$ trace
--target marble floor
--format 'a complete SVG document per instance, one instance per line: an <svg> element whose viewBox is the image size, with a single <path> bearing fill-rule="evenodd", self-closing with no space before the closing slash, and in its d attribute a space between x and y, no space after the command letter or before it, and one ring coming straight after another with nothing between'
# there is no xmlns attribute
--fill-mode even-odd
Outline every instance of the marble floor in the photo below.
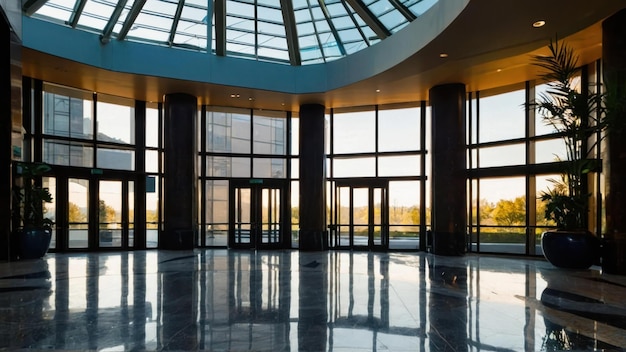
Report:
<svg viewBox="0 0 626 352"><path fill-rule="evenodd" d="M0 351L30 350L107 351L482 351L625 350L626 345L626 277L603 274L599 267L578 271L556 269L543 260L469 255L461 257L446 257L423 253L407 253L262 251L211 249L188 251L144 251L120 253L51 254L40 260L0 263Z"/></svg>

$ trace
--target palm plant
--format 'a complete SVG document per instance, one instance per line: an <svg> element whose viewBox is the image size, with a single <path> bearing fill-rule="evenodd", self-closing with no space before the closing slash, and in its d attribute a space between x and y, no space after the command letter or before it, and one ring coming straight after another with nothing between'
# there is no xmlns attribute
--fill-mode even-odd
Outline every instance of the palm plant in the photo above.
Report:
<svg viewBox="0 0 626 352"><path fill-rule="evenodd" d="M49 165L42 163L17 163L17 172L20 177L22 182L20 186L14 186L13 193L16 201L20 205L17 209L23 229L36 228L40 228L49 229L53 224L52 220L45 217L45 210L44 203L48 203L52 202L52 196L48 189L38 184L40 176L51 169Z"/></svg>
<svg viewBox="0 0 626 352"><path fill-rule="evenodd" d="M545 70L541 78L547 82L548 89L540 95L534 105L545 123L554 127L564 139L566 150L566 160L562 161L563 168L560 180L552 179L553 188L541 193L540 199L546 202L545 219L554 221L559 229L585 229L590 193L586 189L586 179L588 174L599 166L599 161L591 158L589 154L593 147L588 145L591 136L605 128L606 124L601 92L578 91L576 83L581 70L578 64L578 57L570 46L552 40L548 46L551 55L534 57L533 64Z"/></svg>

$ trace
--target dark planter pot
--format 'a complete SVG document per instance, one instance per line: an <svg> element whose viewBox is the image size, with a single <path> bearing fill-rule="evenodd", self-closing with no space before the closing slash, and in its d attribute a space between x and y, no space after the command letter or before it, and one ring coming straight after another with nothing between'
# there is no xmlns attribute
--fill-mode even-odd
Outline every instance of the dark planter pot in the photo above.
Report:
<svg viewBox="0 0 626 352"><path fill-rule="evenodd" d="M48 252L52 234L50 229L38 228L30 228L26 229L21 229L17 231L16 235L18 239L19 248L18 251L19 259L36 259L41 258Z"/></svg>
<svg viewBox="0 0 626 352"><path fill-rule="evenodd" d="M556 267L572 269L586 269L599 262L601 243L597 237L587 231L562 231L547 231L542 234L541 244L545 258Z"/></svg>

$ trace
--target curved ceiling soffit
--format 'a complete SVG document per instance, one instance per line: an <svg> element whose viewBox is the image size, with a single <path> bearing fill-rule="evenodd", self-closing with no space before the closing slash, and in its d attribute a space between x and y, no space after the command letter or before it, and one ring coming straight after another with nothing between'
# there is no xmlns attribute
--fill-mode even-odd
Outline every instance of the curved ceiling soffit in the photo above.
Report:
<svg viewBox="0 0 626 352"><path fill-rule="evenodd" d="M265 90L291 94L304 94L326 92L356 83L389 70L412 57L442 33L468 5L470 0L440 0L427 11L400 31L373 46L329 63L300 66L294 66L230 57L223 57L204 52L176 49L129 41L112 41L107 44L101 44L98 34L75 29L46 21L23 16L23 45L31 49L88 65L117 72L185 80L203 83Z"/></svg>

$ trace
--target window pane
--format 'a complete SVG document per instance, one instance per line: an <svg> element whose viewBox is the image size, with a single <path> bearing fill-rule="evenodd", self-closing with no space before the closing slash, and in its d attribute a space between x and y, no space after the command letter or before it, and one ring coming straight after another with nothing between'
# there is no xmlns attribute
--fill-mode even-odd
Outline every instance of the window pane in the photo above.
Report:
<svg viewBox="0 0 626 352"><path fill-rule="evenodd" d="M545 219L545 214L546 204L539 199L543 192L547 192L555 188L554 180L557 182L561 180L561 176L556 174L552 175L542 175L536 177L536 194L537 198L536 205L536 222L537 226L555 226L554 221Z"/></svg>
<svg viewBox="0 0 626 352"><path fill-rule="evenodd" d="M99 95L98 100L96 105L97 109L97 127L98 133L97 140L102 141L129 144L134 144L135 140L135 127L134 104L134 100L120 98L109 96L103 96Z"/></svg>
<svg viewBox="0 0 626 352"><path fill-rule="evenodd" d="M393 225L415 225L420 224L419 212L420 192L420 181L393 181L389 183L389 223Z"/></svg>
<svg viewBox="0 0 626 352"><path fill-rule="evenodd" d="M523 138L525 135L525 112L524 108L525 96L525 89L521 89L480 99L479 134L479 141L480 143L518 138Z"/></svg>
<svg viewBox="0 0 626 352"><path fill-rule="evenodd" d="M129 150L125 150L105 148L97 148L97 167L100 168L116 169L121 170L134 170L135 162L135 156L134 151Z"/></svg>
<svg viewBox="0 0 626 352"><path fill-rule="evenodd" d="M421 174L420 165L420 157L415 155L410 156L393 156L379 157L378 162L379 176L417 176Z"/></svg>
<svg viewBox="0 0 626 352"><path fill-rule="evenodd" d="M88 248L88 232L89 210L88 202L89 196L89 180L79 179L68 179L68 214L69 236L68 248Z"/></svg>
<svg viewBox="0 0 626 352"><path fill-rule="evenodd" d="M227 157L207 156L206 161L206 177L250 177L251 173L250 166L250 158L235 158Z"/></svg>
<svg viewBox="0 0 626 352"><path fill-rule="evenodd" d="M205 212L207 224L228 224L228 181L224 180L206 180L206 203Z"/></svg>
<svg viewBox="0 0 626 352"><path fill-rule="evenodd" d="M43 144L43 161L50 164L57 165L84 167L93 167L93 148L84 144L65 142L55 141L44 139Z"/></svg>
<svg viewBox="0 0 626 352"><path fill-rule="evenodd" d="M278 116L267 116L257 115L255 110L253 129L254 142L253 149L253 153L258 154L263 154L286 155L286 122L285 113L279 113ZM262 113L267 114L267 112Z"/></svg>
<svg viewBox="0 0 626 352"><path fill-rule="evenodd" d="M156 150L146 150L145 155L145 171L147 172L154 173L158 173L158 168L159 152Z"/></svg>
<svg viewBox="0 0 626 352"><path fill-rule="evenodd" d="M149 147L158 147L159 133L159 126L158 111L157 107L148 107L146 110L146 132L145 130L146 146Z"/></svg>
<svg viewBox="0 0 626 352"><path fill-rule="evenodd" d="M333 163L334 169L333 168L334 177L360 177L375 176L375 158L351 158L349 159L334 159Z"/></svg>
<svg viewBox="0 0 626 352"><path fill-rule="evenodd" d="M379 110L379 151L383 152L388 151L397 151L420 150L420 108L409 108L406 109Z"/></svg>
<svg viewBox="0 0 626 352"><path fill-rule="evenodd" d="M253 177L264 178L285 178L286 176L285 167L286 163L284 159L280 159L258 158L254 158L253 161L254 174Z"/></svg>
<svg viewBox="0 0 626 352"><path fill-rule="evenodd" d="M517 165L522 165L526 163L525 150L525 144L520 143L520 144L493 147L479 148L479 154L480 160L479 165L481 168L488 167Z"/></svg>
<svg viewBox="0 0 626 352"><path fill-rule="evenodd" d="M509 177L507 178L484 178L479 181L481 205L481 224L500 225L514 224L515 225L521 225L525 224L524 215L525 217L525 211L517 213L512 221L508 222L503 219L496 221L494 210L502 201L514 201L518 198L525 199L525 177Z"/></svg>
<svg viewBox="0 0 626 352"><path fill-rule="evenodd" d="M52 196L52 202L43 204L44 217L49 219L55 223L57 222L56 215L56 206L57 202L56 187L56 179L52 177L42 177L42 183L43 187L48 189ZM50 248L56 248L56 226L52 226L52 235L51 239Z"/></svg>
<svg viewBox="0 0 626 352"><path fill-rule="evenodd" d="M93 131L92 104L92 97L91 93L49 84L44 84L43 101L43 133L56 136L77 138L84 139L91 139Z"/></svg>
<svg viewBox="0 0 626 352"><path fill-rule="evenodd" d="M557 132L556 128L551 124L545 122L543 117L544 113L537 111L535 115L535 135L538 136L555 133ZM551 88L546 84L540 84L535 87L535 101L538 103L547 98L550 98L547 91ZM576 91L580 92L581 87L580 86L581 81L580 76L577 76L572 79L571 85Z"/></svg>
<svg viewBox="0 0 626 352"><path fill-rule="evenodd" d="M291 139L291 155L298 155L299 153L299 135L300 131L299 124L299 118L293 118L292 116L291 123L291 129L290 133Z"/></svg>
<svg viewBox="0 0 626 352"><path fill-rule="evenodd" d="M556 139L547 140L543 141L539 141L535 143L535 163L545 163L558 161L567 159L566 152L566 147L563 139L558 138Z"/></svg>
<svg viewBox="0 0 626 352"><path fill-rule="evenodd" d="M146 248L157 248L158 246L159 212L158 214L159 206L159 193L160 195L159 186L159 177L153 175L149 177L154 181L155 188L153 192L146 192Z"/></svg>
<svg viewBox="0 0 626 352"><path fill-rule="evenodd" d="M333 135L334 154L371 152L375 152L375 115L374 111L364 111L366 112L342 113L335 113L333 117Z"/></svg>
<svg viewBox="0 0 626 352"><path fill-rule="evenodd" d="M227 109L225 108L213 111L207 111L206 136L206 152L213 152L240 153L250 154L251 150L251 140L250 129L251 123L249 110L239 109Z"/></svg>

